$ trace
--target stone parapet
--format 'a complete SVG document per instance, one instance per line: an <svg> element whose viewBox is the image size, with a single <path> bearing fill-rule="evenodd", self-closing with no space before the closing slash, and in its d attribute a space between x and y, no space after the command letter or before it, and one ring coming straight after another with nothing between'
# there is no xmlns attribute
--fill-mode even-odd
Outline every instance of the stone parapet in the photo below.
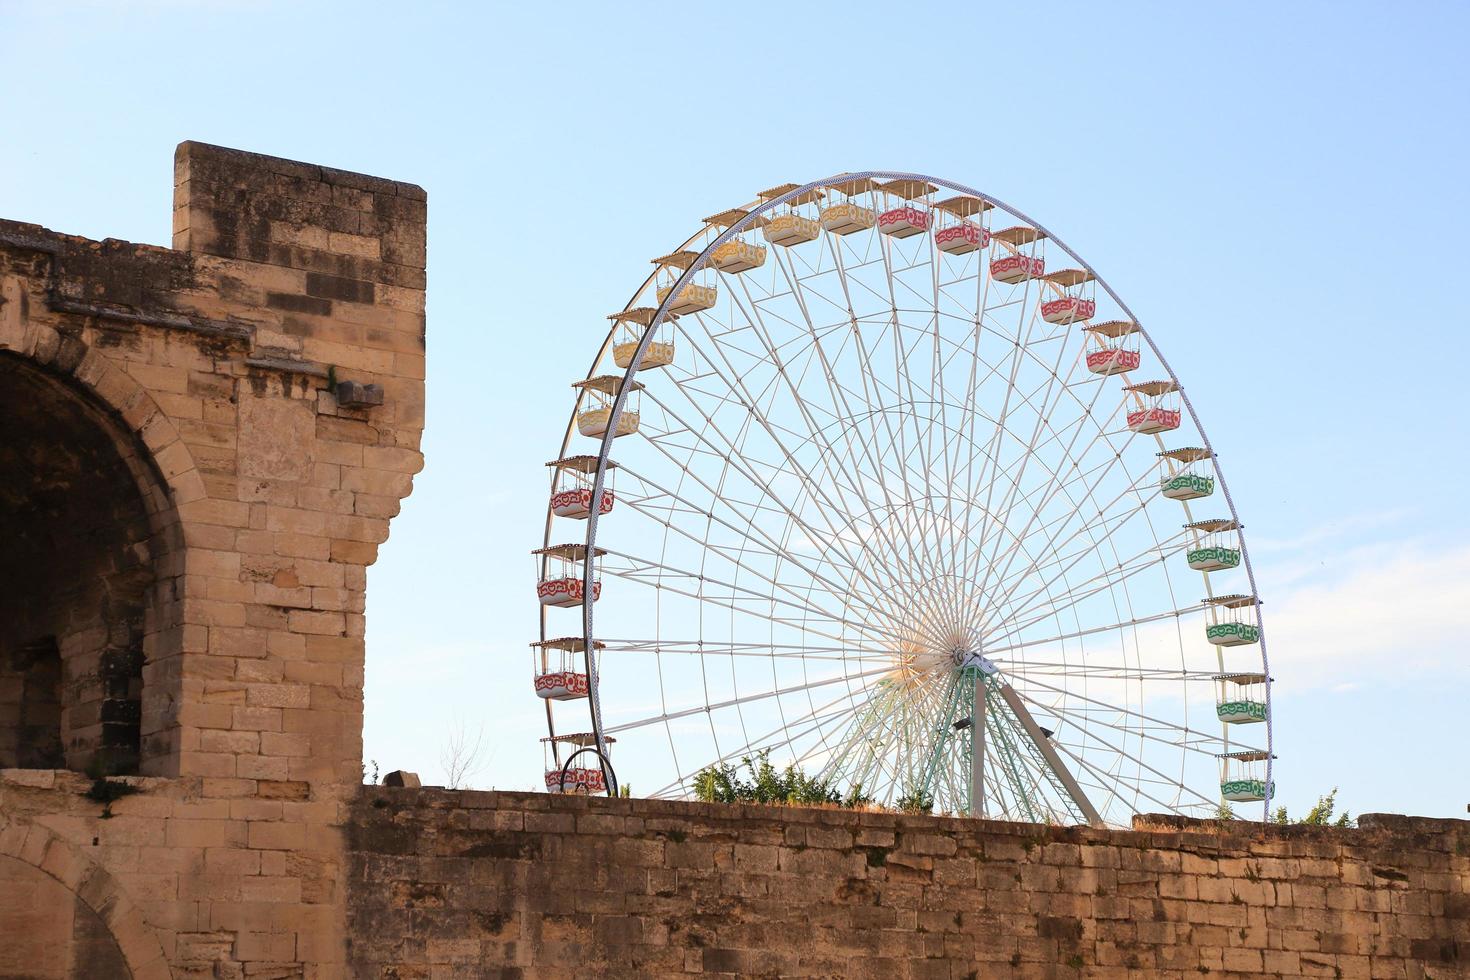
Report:
<svg viewBox="0 0 1470 980"><path fill-rule="evenodd" d="M416 185L190 141L179 144L175 154L174 249L302 270L311 273L311 288L299 304L312 307L309 299L371 301L375 285L423 290L426 259L426 193Z"/></svg>
<svg viewBox="0 0 1470 980"><path fill-rule="evenodd" d="M351 807L347 835L349 963L355 976L648 976L690 973L732 976L906 977L1168 977L1233 976L1462 977L1470 963L1470 821L1376 816L1360 829L1286 827L1142 815L1133 830L1099 830L899 814L519 794L366 787Z"/></svg>

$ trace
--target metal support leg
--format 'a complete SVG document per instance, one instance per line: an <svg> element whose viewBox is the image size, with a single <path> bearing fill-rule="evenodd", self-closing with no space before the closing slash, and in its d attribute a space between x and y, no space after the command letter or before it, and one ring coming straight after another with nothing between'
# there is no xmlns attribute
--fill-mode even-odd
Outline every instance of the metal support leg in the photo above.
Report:
<svg viewBox="0 0 1470 980"><path fill-rule="evenodd" d="M1024 730L1065 788L1068 794L1092 826L1103 827L1102 819L1044 734L1016 692L1007 684L1000 682L1000 693L1016 717L1021 723Z"/></svg>
<svg viewBox="0 0 1470 980"><path fill-rule="evenodd" d="M971 720L971 736L972 742L970 784L970 815L983 818L986 814L984 795L984 776L986 737L986 685L983 676L977 671L974 678L974 707Z"/></svg>

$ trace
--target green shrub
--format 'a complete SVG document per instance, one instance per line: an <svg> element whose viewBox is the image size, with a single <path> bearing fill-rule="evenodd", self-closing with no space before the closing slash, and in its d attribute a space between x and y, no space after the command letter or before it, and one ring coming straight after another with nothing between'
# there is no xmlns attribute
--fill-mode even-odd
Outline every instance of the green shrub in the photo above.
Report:
<svg viewBox="0 0 1470 980"><path fill-rule="evenodd" d="M851 808L871 805L873 799L864 793L861 784L851 786L845 795L828 781L808 775L792 764L779 771L769 760L769 750L763 750L754 756L742 757L738 766L727 763L717 763L701 770L694 779L695 797L704 802L735 803L755 803L785 805L833 805Z"/></svg>
<svg viewBox="0 0 1470 980"><path fill-rule="evenodd" d="M918 788L905 793L896 801L896 805L899 810L910 813L932 813L934 803L933 794Z"/></svg>
<svg viewBox="0 0 1470 980"><path fill-rule="evenodd" d="M1289 817L1286 807L1282 806L1278 808L1272 818L1272 822L1281 825L1295 824L1313 826L1332 826L1350 828L1357 824L1347 811L1334 817L1338 788L1334 787L1327 795L1319 797L1318 802L1302 820L1294 820Z"/></svg>

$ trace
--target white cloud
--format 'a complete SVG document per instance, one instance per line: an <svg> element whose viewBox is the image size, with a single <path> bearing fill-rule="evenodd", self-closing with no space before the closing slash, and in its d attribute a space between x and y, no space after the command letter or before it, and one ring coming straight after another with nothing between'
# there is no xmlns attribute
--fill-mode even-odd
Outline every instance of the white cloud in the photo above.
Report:
<svg viewBox="0 0 1470 980"><path fill-rule="evenodd" d="M1400 522L1413 512L1406 508L1399 508L1372 512L1348 517L1338 521L1313 527L1304 533L1291 538L1249 538L1249 544L1252 551L1257 553L1298 552L1350 534L1360 534Z"/></svg>
<svg viewBox="0 0 1470 980"><path fill-rule="evenodd" d="M1273 676L1290 688L1333 687L1362 682L1376 673L1462 672L1470 669L1465 640L1466 611L1470 609L1470 544L1435 548L1422 542L1408 541L1346 549L1326 545L1314 562L1314 574L1291 574L1295 584L1281 595L1268 592L1275 575L1269 567L1261 574L1266 628Z"/></svg>

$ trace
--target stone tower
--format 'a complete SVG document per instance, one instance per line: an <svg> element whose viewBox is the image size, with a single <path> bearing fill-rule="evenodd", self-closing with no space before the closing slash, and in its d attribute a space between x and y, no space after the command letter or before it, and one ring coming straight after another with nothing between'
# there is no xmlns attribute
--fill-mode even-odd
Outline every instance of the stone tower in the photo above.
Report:
<svg viewBox="0 0 1470 980"><path fill-rule="evenodd" d="M24 918L0 902L0 932L29 940L0 943L0 975L81 976L163 976L163 963L332 964L343 956L337 877L339 805L360 782L366 572L422 465L426 195L418 186L186 141L175 152L172 249L62 235L31 225L0 221L0 737L0 769L10 770L0 793L0 893L74 895L70 903L43 900ZM98 776L129 776L150 798L121 802L110 820L81 792Z"/></svg>

